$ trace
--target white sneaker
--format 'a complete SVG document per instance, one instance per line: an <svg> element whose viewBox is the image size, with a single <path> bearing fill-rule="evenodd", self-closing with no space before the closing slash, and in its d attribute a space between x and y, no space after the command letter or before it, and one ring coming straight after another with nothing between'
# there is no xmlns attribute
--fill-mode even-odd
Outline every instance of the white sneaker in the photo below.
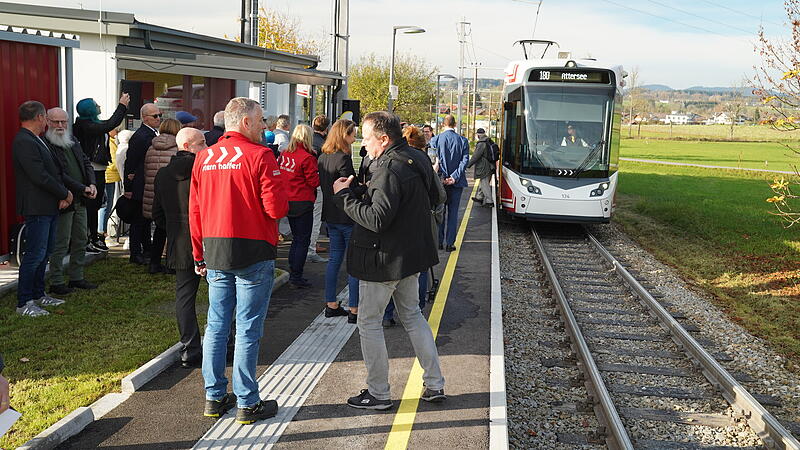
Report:
<svg viewBox="0 0 800 450"><path fill-rule="evenodd" d="M16 313L23 316L36 317L49 315L49 312L43 309L36 305L34 300L29 300L24 306L16 308Z"/></svg>
<svg viewBox="0 0 800 450"><path fill-rule="evenodd" d="M65 302L64 300L51 297L46 294L40 298L36 301L41 307L52 306L56 306L64 304Z"/></svg>
<svg viewBox="0 0 800 450"><path fill-rule="evenodd" d="M325 258L320 256L316 253L309 253L307 256L306 261L308 262L323 263L328 262L328 258Z"/></svg>

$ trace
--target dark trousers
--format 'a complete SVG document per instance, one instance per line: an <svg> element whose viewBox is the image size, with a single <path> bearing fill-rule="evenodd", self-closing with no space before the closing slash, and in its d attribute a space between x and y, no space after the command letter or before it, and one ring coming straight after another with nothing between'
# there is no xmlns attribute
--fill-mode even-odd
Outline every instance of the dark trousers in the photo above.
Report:
<svg viewBox="0 0 800 450"><path fill-rule="evenodd" d="M99 171L95 170L94 172L96 180L97 195L95 199L86 199L85 204L87 211L87 228L90 242L96 240L98 233L98 213L103 204L105 195L105 170Z"/></svg>
<svg viewBox="0 0 800 450"><path fill-rule="evenodd" d="M151 237L150 233L151 229L151 220L140 218L135 222L131 223L129 233L130 237L129 250L131 256L147 254L149 253L151 244Z"/></svg>
<svg viewBox="0 0 800 450"><path fill-rule="evenodd" d="M54 215L31 215L25 217L25 250L19 270L17 293L18 300L17 306L22 308L28 301L38 299L45 295L45 272L48 259L55 245L58 214Z"/></svg>
<svg viewBox="0 0 800 450"><path fill-rule="evenodd" d="M156 226L155 230L153 233L152 240L149 257L150 257L150 265L157 268L161 263L161 259L166 241L166 229Z"/></svg>
<svg viewBox="0 0 800 450"><path fill-rule="evenodd" d="M453 246L455 242L458 222L458 212L463 188L459 187L445 186L445 190L447 196L445 204L445 220L439 227L439 245Z"/></svg>
<svg viewBox="0 0 800 450"><path fill-rule="evenodd" d="M288 218L292 234L292 241L288 258L290 269L290 281L296 282L301 280L310 242L311 235L313 224L313 211L309 211L299 216Z"/></svg>
<svg viewBox="0 0 800 450"><path fill-rule="evenodd" d="M176 270L176 315L180 337L180 341L183 345L181 352L181 359L184 361L192 361L200 359L202 354L200 333L196 313L196 297L201 277L195 273L193 269L187 270Z"/></svg>

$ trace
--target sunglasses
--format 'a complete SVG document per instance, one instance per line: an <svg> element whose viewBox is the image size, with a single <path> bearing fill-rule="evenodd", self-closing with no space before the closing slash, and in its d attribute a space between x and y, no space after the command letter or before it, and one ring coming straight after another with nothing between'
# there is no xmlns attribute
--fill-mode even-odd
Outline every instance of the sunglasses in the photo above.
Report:
<svg viewBox="0 0 800 450"><path fill-rule="evenodd" d="M159 113L157 114L145 115L148 116L156 118L160 118L158 119L162 118L163 114Z"/></svg>

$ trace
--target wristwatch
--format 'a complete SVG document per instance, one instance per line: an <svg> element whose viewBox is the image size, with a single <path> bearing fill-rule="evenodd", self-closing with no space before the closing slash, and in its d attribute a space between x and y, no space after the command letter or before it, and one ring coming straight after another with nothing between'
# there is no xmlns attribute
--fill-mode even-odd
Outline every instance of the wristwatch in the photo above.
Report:
<svg viewBox="0 0 800 450"><path fill-rule="evenodd" d="M194 261L195 268L196 267L201 267L206 266L206 262L203 260L199 260L201 261Z"/></svg>

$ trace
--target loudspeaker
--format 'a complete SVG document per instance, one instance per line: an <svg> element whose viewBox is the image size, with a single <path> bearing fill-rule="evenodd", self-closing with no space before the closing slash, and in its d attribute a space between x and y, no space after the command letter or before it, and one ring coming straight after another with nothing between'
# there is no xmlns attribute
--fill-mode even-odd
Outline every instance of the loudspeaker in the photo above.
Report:
<svg viewBox="0 0 800 450"><path fill-rule="evenodd" d="M353 121L356 125L360 125L360 100L344 99L342 102L342 112L349 111L353 113Z"/></svg>
<svg viewBox="0 0 800 450"><path fill-rule="evenodd" d="M125 80L121 80L120 85L120 93L128 93L130 96L130 102L128 106L127 117L131 117L135 119L141 119L140 114L140 110L143 104L142 97L142 86L143 82L139 81Z"/></svg>

